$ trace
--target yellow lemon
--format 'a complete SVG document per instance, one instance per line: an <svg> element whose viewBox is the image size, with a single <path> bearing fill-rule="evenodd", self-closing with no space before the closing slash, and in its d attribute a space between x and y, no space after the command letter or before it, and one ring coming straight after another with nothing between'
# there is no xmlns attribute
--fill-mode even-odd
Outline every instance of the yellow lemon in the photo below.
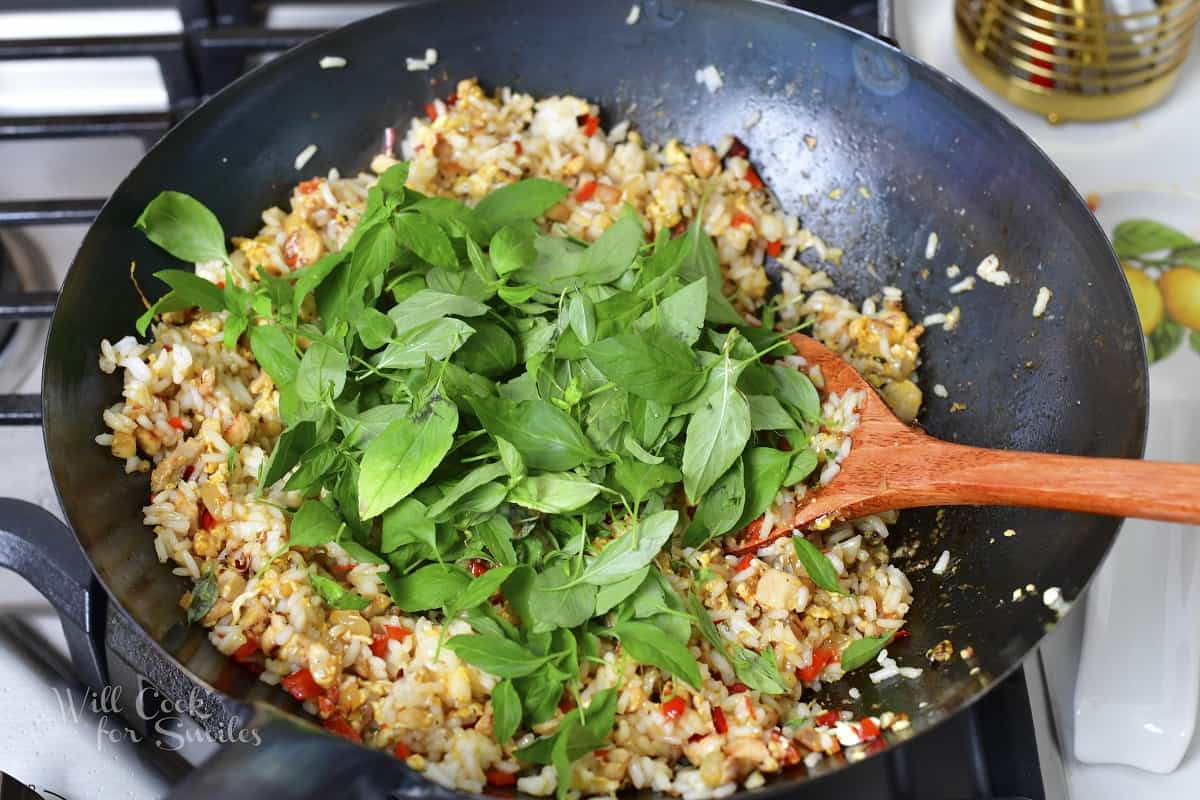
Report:
<svg viewBox="0 0 1200 800"><path fill-rule="evenodd" d="M1125 265L1124 272L1132 293L1141 323L1143 334L1148 335L1161 323L1163 316L1164 303L1162 294L1153 280L1140 270Z"/></svg>
<svg viewBox="0 0 1200 800"><path fill-rule="evenodd" d="M1178 266L1169 270L1159 279L1159 287L1164 298L1167 314L1176 322L1193 330L1200 330L1200 272L1187 267Z"/></svg>

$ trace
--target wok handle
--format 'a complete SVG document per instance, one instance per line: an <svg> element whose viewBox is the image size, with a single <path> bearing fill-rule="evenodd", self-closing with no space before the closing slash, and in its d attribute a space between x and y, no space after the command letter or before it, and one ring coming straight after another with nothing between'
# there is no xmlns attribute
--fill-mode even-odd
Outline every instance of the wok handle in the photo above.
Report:
<svg viewBox="0 0 1200 800"><path fill-rule="evenodd" d="M910 470L894 470L886 480L903 504L896 508L933 505L1011 505L1200 524L1200 465L1192 464L984 449L938 441L936 446L926 445L920 449L921 464L909 464Z"/></svg>
<svg viewBox="0 0 1200 800"><path fill-rule="evenodd" d="M0 425L19 425L40 426L42 421L41 395L18 394L14 395L0 394Z"/></svg>
<svg viewBox="0 0 1200 800"><path fill-rule="evenodd" d="M351 800L377 800L385 797L418 800L465 800L465 796L427 780L388 753L368 748L322 732L311 725L262 704L255 704L249 723L239 730L239 734L171 791L166 800L208 800L219 797L235 800L325 800L331 796Z"/></svg>
<svg viewBox="0 0 1200 800"><path fill-rule="evenodd" d="M15 571L50 601L60 616L73 664L81 681L98 692L105 687L107 674L105 666L103 637L106 594L92 572L89 562L71 529L46 510L29 502L0 497L0 567Z"/></svg>

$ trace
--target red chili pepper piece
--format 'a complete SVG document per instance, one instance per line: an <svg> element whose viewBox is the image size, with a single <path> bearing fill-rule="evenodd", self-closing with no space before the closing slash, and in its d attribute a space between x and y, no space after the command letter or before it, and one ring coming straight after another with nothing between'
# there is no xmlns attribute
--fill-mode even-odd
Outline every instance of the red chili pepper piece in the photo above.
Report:
<svg viewBox="0 0 1200 800"><path fill-rule="evenodd" d="M906 638L910 636L910 632L905 629L901 629L896 631L893 635L893 640Z"/></svg>
<svg viewBox="0 0 1200 800"><path fill-rule="evenodd" d="M580 203L586 202L593 197L597 189L598 185L596 181L588 181L581 186L576 192L574 196L575 200Z"/></svg>
<svg viewBox="0 0 1200 800"><path fill-rule="evenodd" d="M748 158L749 154L749 149L738 137L732 137L732 141L729 148L726 153L727 158L733 157Z"/></svg>
<svg viewBox="0 0 1200 800"><path fill-rule="evenodd" d="M184 470L182 474L182 479L186 481L190 480L195 470L195 465L189 464Z"/></svg>
<svg viewBox="0 0 1200 800"><path fill-rule="evenodd" d="M678 696L674 696L661 704L661 709L664 716L667 720L673 721L678 719L686 711L686 703L682 697Z"/></svg>
<svg viewBox="0 0 1200 800"><path fill-rule="evenodd" d="M520 141L514 141L513 143L515 155L520 155L523 153L523 149L522 145Z"/></svg>
<svg viewBox="0 0 1200 800"><path fill-rule="evenodd" d="M765 514L760 516L748 524L744 532L746 540L751 542L755 540L760 536L762 527L765 520Z"/></svg>
<svg viewBox="0 0 1200 800"><path fill-rule="evenodd" d="M583 124L583 132L585 136L590 138L597 132L599 125L599 118L594 115L587 115Z"/></svg>
<svg viewBox="0 0 1200 800"><path fill-rule="evenodd" d="M178 430L185 430L185 422L182 417L175 416L168 419L168 423L170 426Z"/></svg>
<svg viewBox="0 0 1200 800"><path fill-rule="evenodd" d="M754 167L748 167L744 176L748 183L755 189L761 189L764 187L764 183L753 168Z"/></svg>
<svg viewBox="0 0 1200 800"><path fill-rule="evenodd" d="M201 516L201 527L206 530L212 529L216 523L214 516L206 509L203 509Z"/></svg>
<svg viewBox="0 0 1200 800"><path fill-rule="evenodd" d="M731 227L744 226L755 227L755 219L745 212L736 212L731 218L730 223Z"/></svg>
<svg viewBox="0 0 1200 800"><path fill-rule="evenodd" d="M438 114L436 106L433 102L425 103L424 110L430 121L436 121Z"/></svg>
<svg viewBox="0 0 1200 800"><path fill-rule="evenodd" d="M323 724L325 728L332 733L353 742L357 743L361 743L361 737L345 718L339 716L326 719Z"/></svg>
<svg viewBox="0 0 1200 800"><path fill-rule="evenodd" d="M451 107L455 106L457 102L458 98L456 93L451 93L446 100L446 104Z"/></svg>
<svg viewBox="0 0 1200 800"><path fill-rule="evenodd" d="M781 254L783 247L781 240L769 241L766 247L766 254L773 258L777 258Z"/></svg>
<svg viewBox="0 0 1200 800"><path fill-rule="evenodd" d="M406 759L412 754L410 748L403 742L398 742L393 749L394 754L397 758Z"/></svg>
<svg viewBox="0 0 1200 800"><path fill-rule="evenodd" d="M488 571L492 567L486 560L476 558L474 559L470 559L468 563L468 569L473 577L479 577Z"/></svg>
<svg viewBox="0 0 1200 800"><path fill-rule="evenodd" d="M739 682L733 684L728 687L728 691L732 694L736 694L744 692L748 690L748 688L746 684Z"/></svg>
<svg viewBox="0 0 1200 800"><path fill-rule="evenodd" d="M486 777L488 785L499 787L509 787L515 785L517 781L517 775L499 770L494 769L486 771Z"/></svg>
<svg viewBox="0 0 1200 800"><path fill-rule="evenodd" d="M865 740L870 740L880 736L880 729L877 723L872 718L868 717L860 720L861 737Z"/></svg>
<svg viewBox="0 0 1200 800"><path fill-rule="evenodd" d="M320 186L321 182L321 178L314 178L303 181L298 184L297 189L300 194L309 194L317 190Z"/></svg>
<svg viewBox="0 0 1200 800"><path fill-rule="evenodd" d="M298 700L303 701L316 697L322 693L322 689L316 682L308 668L303 668L283 678L281 684L286 691Z"/></svg>
<svg viewBox="0 0 1200 800"><path fill-rule="evenodd" d="M715 730L719 734L725 734L728 730L728 726L726 718L723 711L720 707L713 707L712 716Z"/></svg>
<svg viewBox="0 0 1200 800"><path fill-rule="evenodd" d="M830 710L816 717L815 721L817 725L826 727L835 725L840 719L838 711Z"/></svg>
<svg viewBox="0 0 1200 800"><path fill-rule="evenodd" d="M735 572L740 572L750 566L754 558L753 554L747 554L740 559L735 568Z"/></svg>
<svg viewBox="0 0 1200 800"><path fill-rule="evenodd" d="M817 679L825 667L833 660L836 655L832 648L826 647L819 647L813 652L812 663L807 667L796 668L796 676L806 683L810 683Z"/></svg>
<svg viewBox="0 0 1200 800"><path fill-rule="evenodd" d="M259 644L257 640L248 637L246 642L233 653L233 658L239 662L243 662L251 658L259 650Z"/></svg>

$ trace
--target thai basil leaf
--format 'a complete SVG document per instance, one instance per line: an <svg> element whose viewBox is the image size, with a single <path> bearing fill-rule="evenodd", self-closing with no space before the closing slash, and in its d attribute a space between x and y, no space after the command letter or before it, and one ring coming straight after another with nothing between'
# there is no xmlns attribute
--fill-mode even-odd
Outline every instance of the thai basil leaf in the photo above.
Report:
<svg viewBox="0 0 1200 800"><path fill-rule="evenodd" d="M874 637L866 637L853 641L843 651L841 657L841 668L846 674L870 662L886 647L893 637L895 633L890 633L884 636Z"/></svg>
<svg viewBox="0 0 1200 800"><path fill-rule="evenodd" d="M532 674L537 671L548 661L550 657L538 657L519 644L510 640L476 634L452 636L444 645L464 661L490 674L503 678L517 678Z"/></svg>
<svg viewBox="0 0 1200 800"><path fill-rule="evenodd" d="M493 737L497 743L504 744L510 741L520 725L522 717L522 705L516 689L509 678L499 682L493 689L491 698L493 713Z"/></svg>
<svg viewBox="0 0 1200 800"><path fill-rule="evenodd" d="M314 590L326 603L331 609L346 610L362 610L369 606L370 602L356 593L346 589L333 580L315 574L309 576L309 580Z"/></svg>
<svg viewBox="0 0 1200 800"><path fill-rule="evenodd" d="M434 522L427 507L418 499L410 496L402 500L383 513L382 520L381 551L386 554L394 551L403 545L415 542L424 543L432 552L437 553L436 531Z"/></svg>
<svg viewBox="0 0 1200 800"><path fill-rule="evenodd" d="M508 501L522 507L545 513L556 514L570 512L582 507L592 500L605 487L570 473L530 475L517 482L508 493Z"/></svg>
<svg viewBox="0 0 1200 800"><path fill-rule="evenodd" d="M527 467L557 472L568 470L597 458L595 450L574 419L559 408L544 400L530 400L510 402L497 398L481 398L472 399L472 406L481 423L493 437L504 438L520 453Z"/></svg>
<svg viewBox="0 0 1200 800"><path fill-rule="evenodd" d="M364 454L358 480L358 490L363 519L369 519L380 514L407 496L429 477L453 444L453 436L458 424L458 409L451 403L436 396L419 414L391 422L384 431L371 442Z"/></svg>
<svg viewBox="0 0 1200 800"><path fill-rule="evenodd" d="M747 498L744 459L739 459L713 486L700 500L690 525L684 535L683 542L684 547L698 548L711 539L737 528L745 507Z"/></svg>
<svg viewBox="0 0 1200 800"><path fill-rule="evenodd" d="M406 612L416 612L442 608L455 597L460 595L470 583L470 576L463 570L455 566L446 564L430 564L406 576L395 576L390 573L383 573L381 577L393 601L398 608Z"/></svg>
<svg viewBox="0 0 1200 800"><path fill-rule="evenodd" d="M693 396L705 384L705 373L698 365L690 347L679 340L655 328L643 331L623 333L601 340L585 348L587 355L604 376L629 393L655 402L670 404L681 402Z"/></svg>
<svg viewBox="0 0 1200 800"><path fill-rule="evenodd" d="M693 416L688 423L681 466L683 474L685 491L690 501L697 502L742 453L750 436L750 410L747 402L736 388L736 378L728 373L726 380Z"/></svg>
<svg viewBox="0 0 1200 800"><path fill-rule="evenodd" d="M620 640L622 649L637 662L654 666L697 689L700 689L701 679L698 665L695 658L685 645L669 637L664 636L658 627L644 622L631 621L619 623L610 630Z"/></svg>
<svg viewBox="0 0 1200 800"><path fill-rule="evenodd" d="M192 589L190 602L187 611L187 620L190 625L197 622L207 615L217 600L218 594L218 587L215 573L210 567Z"/></svg>
<svg viewBox="0 0 1200 800"><path fill-rule="evenodd" d="M216 216L205 206L190 195L173 191L163 191L149 203L135 222L134 227L144 233L148 239L180 260L195 263L218 260L228 264L224 232Z"/></svg>
<svg viewBox="0 0 1200 800"><path fill-rule="evenodd" d="M839 584L837 574L828 558L801 534L793 537L793 543L797 556L809 577L818 587L832 593L845 594L849 593Z"/></svg>
<svg viewBox="0 0 1200 800"><path fill-rule="evenodd" d="M540 178L530 178L500 188L483 199L475 208L475 215L490 234L506 225L536 218L563 199L569 190L564 184Z"/></svg>
<svg viewBox="0 0 1200 800"><path fill-rule="evenodd" d="M327 506L315 500L306 500L292 519L289 532L289 547L317 547L333 541L344 524L339 516Z"/></svg>

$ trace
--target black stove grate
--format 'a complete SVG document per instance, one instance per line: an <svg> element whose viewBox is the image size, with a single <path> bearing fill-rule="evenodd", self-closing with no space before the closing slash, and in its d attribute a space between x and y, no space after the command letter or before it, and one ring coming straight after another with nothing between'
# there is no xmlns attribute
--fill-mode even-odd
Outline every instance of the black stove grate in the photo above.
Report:
<svg viewBox="0 0 1200 800"><path fill-rule="evenodd" d="M205 98L244 73L256 58L287 50L321 31L267 29L263 23L271 3L250 0L122 0L121 7L177 7L183 24L181 34L170 35L6 41L0 32L0 60L64 58L150 56L158 62L170 101L167 112L91 114L14 118L0 116L0 140L46 138L130 136L152 144ZM1017 671L972 707L926 735L851 770L823 780L801 792L804 797L840 797L959 800L1045 798L1029 701L1023 672ZM0 202L0 227L88 223L103 205L103 197L60 200L21 200ZM790 3L873 33L879 18L876 0L810 0ZM50 316L56 299L53 292L19 293L0 291L0 322ZM40 399L35 396L0 397L0 423L37 424L40 420ZM0 10L99 9L112 7L107 0L0 0ZM137 654L122 653L110 643L110 657L140 663Z"/></svg>

